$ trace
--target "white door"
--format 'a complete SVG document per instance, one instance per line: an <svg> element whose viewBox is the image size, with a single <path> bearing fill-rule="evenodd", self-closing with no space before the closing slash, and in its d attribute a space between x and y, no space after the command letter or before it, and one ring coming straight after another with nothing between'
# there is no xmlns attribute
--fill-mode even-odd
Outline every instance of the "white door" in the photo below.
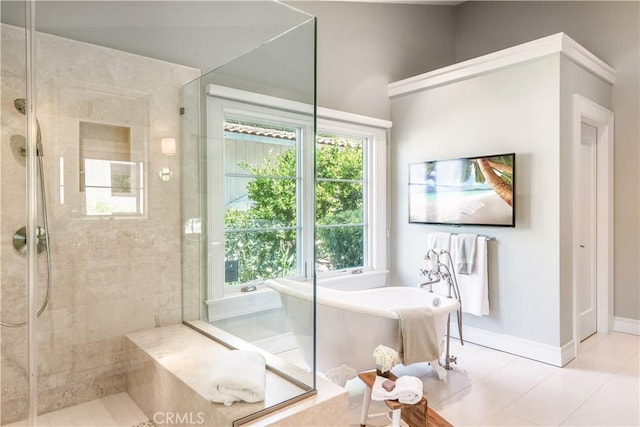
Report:
<svg viewBox="0 0 640 427"><path fill-rule="evenodd" d="M579 319L578 324L580 342L596 332L597 328L596 315L596 202L597 156L596 158L597 128L581 122L581 138L578 181L577 186L580 198L579 209L575 218L579 223L579 236L577 281Z"/></svg>

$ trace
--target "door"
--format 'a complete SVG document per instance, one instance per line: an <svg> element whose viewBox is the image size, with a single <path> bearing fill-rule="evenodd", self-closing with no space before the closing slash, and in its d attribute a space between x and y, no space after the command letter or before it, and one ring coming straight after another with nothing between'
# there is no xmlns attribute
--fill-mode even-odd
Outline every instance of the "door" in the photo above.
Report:
<svg viewBox="0 0 640 427"><path fill-rule="evenodd" d="M578 262L577 281L579 319L578 324L580 342L595 333L597 329L596 314L596 220L596 199L597 158L596 154L597 128L581 122L581 137L578 181L577 186L579 193L579 210L576 214L579 232Z"/></svg>

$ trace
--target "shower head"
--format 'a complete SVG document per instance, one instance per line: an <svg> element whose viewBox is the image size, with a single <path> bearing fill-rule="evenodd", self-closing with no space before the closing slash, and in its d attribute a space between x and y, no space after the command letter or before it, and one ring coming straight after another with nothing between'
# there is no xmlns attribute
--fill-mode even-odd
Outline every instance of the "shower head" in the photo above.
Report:
<svg viewBox="0 0 640 427"><path fill-rule="evenodd" d="M40 126L36 117L37 130L36 143L36 152L37 156L43 156L43 152L42 147ZM14 100L14 106L18 112L26 116L26 100L23 98L18 98Z"/></svg>
<svg viewBox="0 0 640 427"><path fill-rule="evenodd" d="M14 105L15 107L21 114L26 115L26 102L24 98L18 98L14 100Z"/></svg>
<svg viewBox="0 0 640 427"><path fill-rule="evenodd" d="M14 100L14 105L17 111L19 111L21 114L26 115L26 100L23 98L18 98Z"/></svg>

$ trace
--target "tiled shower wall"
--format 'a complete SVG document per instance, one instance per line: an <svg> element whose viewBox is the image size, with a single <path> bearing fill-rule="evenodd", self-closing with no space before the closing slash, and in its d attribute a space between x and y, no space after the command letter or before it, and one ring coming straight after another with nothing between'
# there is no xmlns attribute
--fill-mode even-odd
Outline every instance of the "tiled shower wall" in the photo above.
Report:
<svg viewBox="0 0 640 427"><path fill-rule="evenodd" d="M181 245L180 126L181 86L200 76L198 70L62 38L41 34L37 37L37 113L42 132L53 265L53 289L50 303L38 323L39 412L46 412L124 390L125 386L124 355L124 334L181 322ZM12 248L12 234L25 224L25 165L11 153L11 144L24 136L24 117L13 108L13 99L24 98L24 30L2 25L2 63L1 205L1 244L2 310L3 320L24 320L26 299L24 288L25 258ZM146 170L145 188L146 208L143 216L98 218L85 216L79 182L79 122L127 127L131 129L131 141ZM2 424L26 417L27 352L25 328L15 329L2 328L1 404ZM177 138L178 153L170 158L161 154L160 144L161 137ZM39 256L40 302L44 295L46 279L45 254ZM160 180L158 170L169 166L174 174L169 182Z"/></svg>

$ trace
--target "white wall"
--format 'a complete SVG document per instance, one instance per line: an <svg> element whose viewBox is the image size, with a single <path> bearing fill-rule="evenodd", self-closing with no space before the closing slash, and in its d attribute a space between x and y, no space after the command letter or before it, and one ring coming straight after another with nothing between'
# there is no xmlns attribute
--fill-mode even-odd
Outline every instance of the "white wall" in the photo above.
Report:
<svg viewBox="0 0 640 427"><path fill-rule="evenodd" d="M514 1L492 2L471 1L457 6L455 15L456 61L464 60L554 33L564 32L613 67L616 71L616 82L612 90L611 107L615 114L615 151L614 156L615 208L615 316L640 320L640 171L639 165L640 150L640 3L636 1L590 1L538 2Z"/></svg>
<svg viewBox="0 0 640 427"><path fill-rule="evenodd" d="M411 162L516 152L516 228L480 227L465 227L464 231L496 237L497 241L489 243L489 284L491 315L480 318L465 314L465 325L555 346L560 345L559 330L559 168L559 55L552 55L524 64L412 94L391 98L394 154L391 167L392 240L391 255L392 283L396 285L414 285L418 283L421 260L426 250L426 234L436 231L460 232L458 228L407 223L407 165Z"/></svg>

